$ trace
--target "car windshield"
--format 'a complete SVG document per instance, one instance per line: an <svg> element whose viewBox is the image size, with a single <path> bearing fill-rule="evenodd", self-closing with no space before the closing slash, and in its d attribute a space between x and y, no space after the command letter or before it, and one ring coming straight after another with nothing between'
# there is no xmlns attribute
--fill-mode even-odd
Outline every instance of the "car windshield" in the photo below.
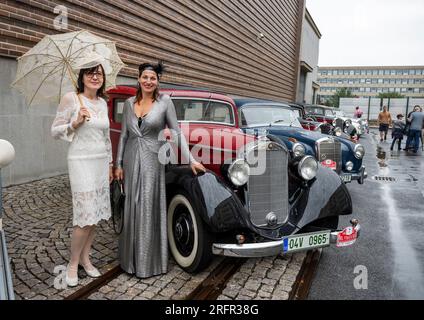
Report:
<svg viewBox="0 0 424 320"><path fill-rule="evenodd" d="M317 107L309 107L305 108L306 115L307 114L320 115L324 115L324 109Z"/></svg>
<svg viewBox="0 0 424 320"><path fill-rule="evenodd" d="M326 109L325 111L325 115L328 116L333 116L334 115L334 111L332 110Z"/></svg>
<svg viewBox="0 0 424 320"><path fill-rule="evenodd" d="M282 125L285 126L302 127L298 119L299 115L297 111L277 106L250 106L241 109L241 119L243 127L248 127L257 125L268 124Z"/></svg>

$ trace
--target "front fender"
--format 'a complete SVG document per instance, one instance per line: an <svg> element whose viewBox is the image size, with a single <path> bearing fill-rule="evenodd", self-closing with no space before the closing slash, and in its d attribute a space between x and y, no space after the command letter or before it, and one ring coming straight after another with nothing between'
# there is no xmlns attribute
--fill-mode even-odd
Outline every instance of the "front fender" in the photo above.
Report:
<svg viewBox="0 0 424 320"><path fill-rule="evenodd" d="M301 228L316 220L322 219L327 217L352 214L352 202L351 197L347 188L338 175L332 170L323 166L319 166L316 178L314 182L310 184L309 188L304 189L303 193L296 209L300 218L296 223L297 227Z"/></svg>
<svg viewBox="0 0 424 320"><path fill-rule="evenodd" d="M199 214L209 230L215 233L219 233L242 228L251 227L250 223L247 218L248 214L242 202L233 190L229 188L225 182L213 172L209 171L204 174L194 176L190 168L185 166L171 166L167 168L166 177L166 185L168 202L177 192L177 190L183 190L191 196L190 202L193 207Z"/></svg>

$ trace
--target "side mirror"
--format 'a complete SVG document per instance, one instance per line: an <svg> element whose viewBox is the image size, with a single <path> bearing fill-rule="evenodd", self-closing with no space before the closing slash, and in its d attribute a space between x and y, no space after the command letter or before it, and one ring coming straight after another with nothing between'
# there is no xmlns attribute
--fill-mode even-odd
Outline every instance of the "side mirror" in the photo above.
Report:
<svg viewBox="0 0 424 320"><path fill-rule="evenodd" d="M5 140L1 140L0 138L0 170L8 165L14 160L15 156L15 150L12 144Z"/></svg>

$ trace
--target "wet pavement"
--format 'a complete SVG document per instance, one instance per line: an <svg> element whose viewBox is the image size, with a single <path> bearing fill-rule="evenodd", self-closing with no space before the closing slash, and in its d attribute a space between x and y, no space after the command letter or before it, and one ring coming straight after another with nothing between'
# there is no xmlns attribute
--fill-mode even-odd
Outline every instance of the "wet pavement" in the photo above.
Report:
<svg viewBox="0 0 424 320"><path fill-rule="evenodd" d="M329 248L324 251L308 299L424 299L424 155L421 150L416 154L403 151L390 151L390 141L380 143L377 131L373 131L359 141L365 146L367 154L364 160L369 176L364 185L352 184L348 185L354 206L354 216L359 219L362 227L362 234L356 245L348 249ZM349 218L344 217L341 222L347 225Z"/></svg>

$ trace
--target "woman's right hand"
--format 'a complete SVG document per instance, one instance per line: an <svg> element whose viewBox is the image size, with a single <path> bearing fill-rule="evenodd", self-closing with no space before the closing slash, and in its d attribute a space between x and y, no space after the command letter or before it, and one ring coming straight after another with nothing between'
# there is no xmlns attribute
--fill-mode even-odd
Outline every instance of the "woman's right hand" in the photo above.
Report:
<svg viewBox="0 0 424 320"><path fill-rule="evenodd" d="M121 168L116 168L114 173L115 179L119 181L123 181L124 179L124 170Z"/></svg>
<svg viewBox="0 0 424 320"><path fill-rule="evenodd" d="M77 119L74 121L73 126L76 129L83 125L87 118L88 120L91 116L87 108L83 107L81 107L79 111Z"/></svg>

